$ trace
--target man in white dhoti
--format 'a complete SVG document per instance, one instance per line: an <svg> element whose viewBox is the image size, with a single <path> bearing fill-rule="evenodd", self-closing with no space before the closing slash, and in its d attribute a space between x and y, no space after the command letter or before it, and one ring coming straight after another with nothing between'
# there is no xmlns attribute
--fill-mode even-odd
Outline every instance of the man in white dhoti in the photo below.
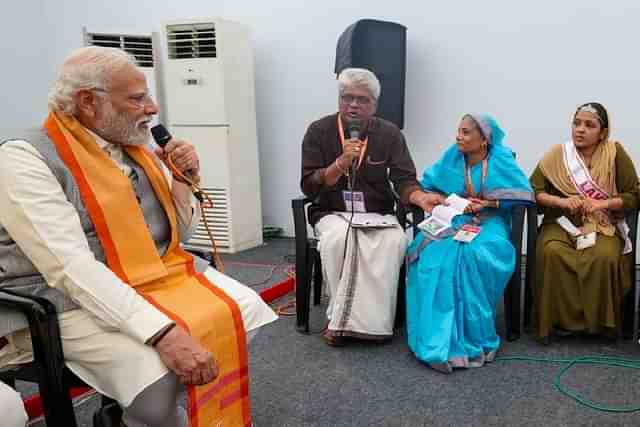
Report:
<svg viewBox="0 0 640 427"><path fill-rule="evenodd" d="M400 203L407 204L412 203L426 210L442 201L438 195L424 193L416 179L416 171L403 135L393 123L374 116L381 89L379 81L372 72L362 69L344 69L339 76L339 112L325 117L312 123L307 130L302 145L302 172L301 185L303 193L317 202L308 218L319 238L319 248L323 269L323 279L329 293L330 300L327 312L329 321L324 337L329 345L341 345L345 336L374 340L384 340L392 337L396 306L398 278L408 241L394 214L395 200L391 184L400 197ZM368 220L370 225L357 224Z"/></svg>
<svg viewBox="0 0 640 427"><path fill-rule="evenodd" d="M186 241L199 220L199 207L188 186L163 174L162 163L170 155L178 171L190 171L196 181L201 167L193 144L175 139L154 154L146 148L150 142L149 123L158 110L148 94L146 79L131 56L117 49L92 47L76 50L66 60L49 96L50 112L44 127L0 143L0 286L49 298L57 307L66 364L78 376L102 394L112 397L123 407L126 426L171 427L185 426L187 421L177 410L176 397L181 387L187 387L191 427L214 425L211 420L237 420L238 425L250 425L246 340L262 326L275 320L276 316L254 291L208 266L207 262L182 251L178 241ZM32 357L28 330L10 336L10 350L0 364L24 362ZM219 386L213 381L219 378L225 381ZM210 402L217 406L207 413Z"/></svg>

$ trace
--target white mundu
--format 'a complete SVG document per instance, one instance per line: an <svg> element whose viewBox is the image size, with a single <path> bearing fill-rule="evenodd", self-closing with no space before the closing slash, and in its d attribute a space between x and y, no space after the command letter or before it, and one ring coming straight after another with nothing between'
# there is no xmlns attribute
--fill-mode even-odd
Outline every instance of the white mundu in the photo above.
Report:
<svg viewBox="0 0 640 427"><path fill-rule="evenodd" d="M330 298L327 314L329 321L329 329L349 336L373 339L384 339L392 336L395 316L399 274L408 242L407 238L394 215L384 215L385 222L395 223L395 227L351 228L345 253L345 236L349 227L348 221L340 215L331 214L325 216L316 224L315 229L319 239L318 247L322 261L324 281L328 289Z"/></svg>
<svg viewBox="0 0 640 427"><path fill-rule="evenodd" d="M0 381L0 412L2 419L2 427L25 427L26 423L28 420L20 394L4 383Z"/></svg>

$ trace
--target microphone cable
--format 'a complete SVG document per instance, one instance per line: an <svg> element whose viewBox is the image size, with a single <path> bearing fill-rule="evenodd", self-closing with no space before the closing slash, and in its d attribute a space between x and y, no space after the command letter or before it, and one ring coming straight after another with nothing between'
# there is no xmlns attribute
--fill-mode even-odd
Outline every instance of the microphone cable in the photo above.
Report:
<svg viewBox="0 0 640 427"><path fill-rule="evenodd" d="M345 238L343 250L343 260L340 275L341 279L344 271L344 264L346 259L347 247L349 235L353 227L353 219L355 214L354 203L354 189L356 184L357 166L356 168L357 159L353 159L350 169L350 174L347 178L347 187L350 193L351 199L351 207L347 230L345 234ZM357 242L354 231L354 264L357 259ZM351 273L353 274L353 270Z"/></svg>
<svg viewBox="0 0 640 427"><path fill-rule="evenodd" d="M224 274L224 265L218 251L217 245L212 232L206 215L205 208L213 208L214 204L212 200L199 186L194 180L184 175L174 164L170 155L164 155L170 170L177 179L183 183L189 186L193 194L199 201L200 211L203 222L210 241L212 245L212 254L216 269Z"/></svg>
<svg viewBox="0 0 640 427"><path fill-rule="evenodd" d="M572 358L547 358L532 356L506 355L496 357L495 361L501 361L506 362L515 361L560 364L564 365L556 375L553 382L556 389L561 394L574 400L579 404L601 412L616 413L628 413L640 411L640 406L612 406L594 401L567 386L562 383L562 376L573 367L580 365L607 367L619 367L634 370L640 370L640 362L636 359L627 359L623 358L597 355L591 356L583 356Z"/></svg>

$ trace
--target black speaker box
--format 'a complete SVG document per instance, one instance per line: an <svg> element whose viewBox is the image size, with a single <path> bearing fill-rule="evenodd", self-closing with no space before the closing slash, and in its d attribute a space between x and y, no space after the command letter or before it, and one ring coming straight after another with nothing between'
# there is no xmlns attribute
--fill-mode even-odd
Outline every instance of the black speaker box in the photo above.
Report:
<svg viewBox="0 0 640 427"><path fill-rule="evenodd" d="M396 23L368 19L364 19L356 22L347 28L339 38L336 50L335 73L339 74L344 68L364 68L373 72L378 78L381 84L381 92L376 115L392 122L402 129L404 125L404 109L406 62L406 27Z"/></svg>

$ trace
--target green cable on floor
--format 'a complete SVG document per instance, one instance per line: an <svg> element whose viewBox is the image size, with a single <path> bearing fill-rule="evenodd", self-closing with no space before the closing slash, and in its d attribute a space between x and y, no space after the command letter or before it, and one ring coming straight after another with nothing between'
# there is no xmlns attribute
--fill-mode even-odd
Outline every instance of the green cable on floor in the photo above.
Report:
<svg viewBox="0 0 640 427"><path fill-rule="evenodd" d="M561 363L566 364L555 377L554 384L560 393L571 398L577 402L592 409L604 412L621 413L627 413L640 411L640 406L616 407L609 406L590 401L571 389L564 387L561 383L562 376L572 367L579 364L588 365L594 365L629 368L635 370L640 369L640 360L625 359L612 357L600 356L585 356L572 359L553 359L524 356L498 356L495 361L522 361L552 363Z"/></svg>

